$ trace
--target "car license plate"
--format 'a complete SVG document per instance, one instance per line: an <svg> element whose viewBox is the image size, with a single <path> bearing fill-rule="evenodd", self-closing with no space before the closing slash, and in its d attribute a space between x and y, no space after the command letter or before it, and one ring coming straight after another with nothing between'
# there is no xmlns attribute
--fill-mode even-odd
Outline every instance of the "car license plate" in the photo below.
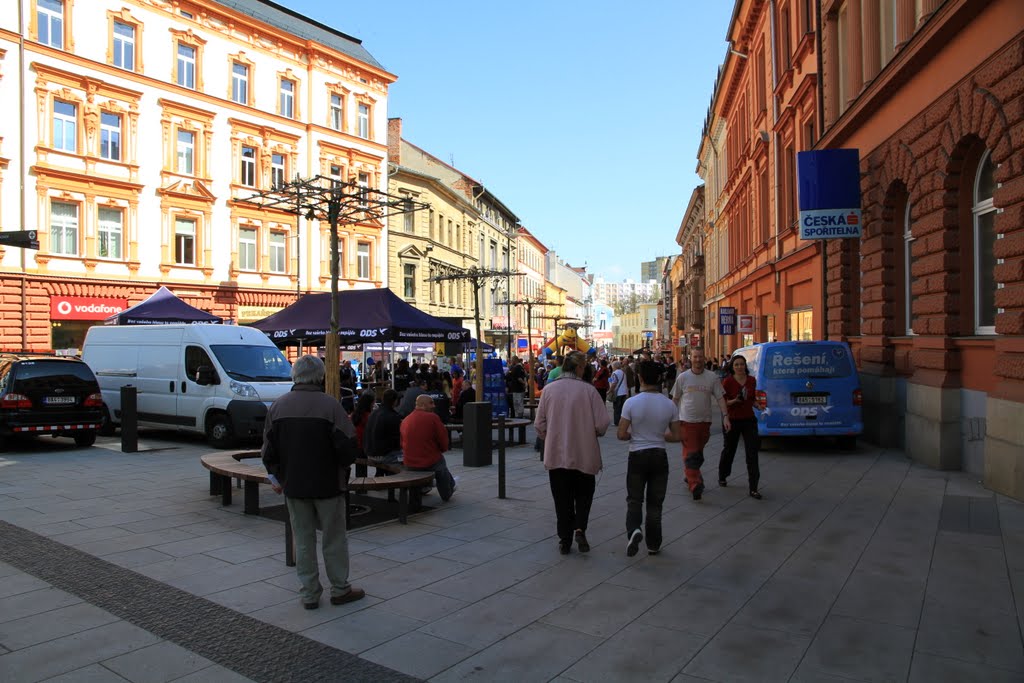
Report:
<svg viewBox="0 0 1024 683"><path fill-rule="evenodd" d="M824 395L800 395L794 396L794 402L798 405L826 405L828 402L828 394Z"/></svg>
<svg viewBox="0 0 1024 683"><path fill-rule="evenodd" d="M44 404L49 405L66 405L75 403L75 396L48 396L44 398Z"/></svg>

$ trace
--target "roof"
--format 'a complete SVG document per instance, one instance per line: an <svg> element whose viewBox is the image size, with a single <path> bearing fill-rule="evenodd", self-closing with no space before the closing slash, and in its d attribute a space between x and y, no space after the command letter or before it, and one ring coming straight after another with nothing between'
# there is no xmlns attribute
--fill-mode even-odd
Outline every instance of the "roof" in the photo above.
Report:
<svg viewBox="0 0 1024 683"><path fill-rule="evenodd" d="M549 250L535 235L524 226L520 225L517 230L517 233L533 242L545 255Z"/></svg>
<svg viewBox="0 0 1024 683"><path fill-rule="evenodd" d="M217 4L222 5L299 37L310 40L331 48L378 69L386 70L363 46L360 40L269 0L213 0Z"/></svg>

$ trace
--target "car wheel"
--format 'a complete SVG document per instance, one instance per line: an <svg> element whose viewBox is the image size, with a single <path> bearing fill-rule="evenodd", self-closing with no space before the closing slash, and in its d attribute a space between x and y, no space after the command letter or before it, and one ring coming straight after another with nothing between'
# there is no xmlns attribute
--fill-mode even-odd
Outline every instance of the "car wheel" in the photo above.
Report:
<svg viewBox="0 0 1024 683"><path fill-rule="evenodd" d="M230 448L234 442L234 434L228 417L224 414L214 414L207 417L206 430L207 438L211 445L218 448Z"/></svg>
<svg viewBox="0 0 1024 683"><path fill-rule="evenodd" d="M76 446L83 448L90 447L95 443L97 435L95 430L91 430L83 432L74 435L74 439Z"/></svg>
<svg viewBox="0 0 1024 683"><path fill-rule="evenodd" d="M112 436L115 434L116 428L111 419L109 410L105 404L103 407L103 413L100 426L97 433L102 436Z"/></svg>

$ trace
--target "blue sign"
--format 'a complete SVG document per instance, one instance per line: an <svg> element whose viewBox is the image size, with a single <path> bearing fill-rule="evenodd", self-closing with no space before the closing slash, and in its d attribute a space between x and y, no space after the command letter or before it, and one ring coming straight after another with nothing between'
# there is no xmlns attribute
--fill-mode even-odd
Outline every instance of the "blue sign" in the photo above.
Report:
<svg viewBox="0 0 1024 683"><path fill-rule="evenodd" d="M500 415L508 416L508 405L506 397L506 388L502 363L500 359L492 359L488 358L483 360L483 396L481 400L491 402L492 408L492 415L495 419Z"/></svg>
<svg viewBox="0 0 1024 683"><path fill-rule="evenodd" d="M719 335L730 335L735 334L737 315L735 307L719 307Z"/></svg>
<svg viewBox="0 0 1024 683"><path fill-rule="evenodd" d="M823 150L797 152L797 162L800 239L860 238L862 225L859 158L859 149L827 149Z"/></svg>

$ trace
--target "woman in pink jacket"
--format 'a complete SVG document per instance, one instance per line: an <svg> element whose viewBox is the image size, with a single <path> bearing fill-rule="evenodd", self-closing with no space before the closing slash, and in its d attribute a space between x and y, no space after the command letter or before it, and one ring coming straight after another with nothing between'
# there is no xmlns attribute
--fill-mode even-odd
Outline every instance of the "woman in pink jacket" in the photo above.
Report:
<svg viewBox="0 0 1024 683"><path fill-rule="evenodd" d="M535 426L539 437L544 439L544 464L549 473L549 479L556 512L560 552L565 555L570 552L574 533L580 552L588 552L590 547L585 535L596 485L596 474L603 468L598 437L604 435L610 423L607 409L593 385L582 380L586 362L585 354L574 352L565 357L560 378L545 387L539 404Z"/></svg>

